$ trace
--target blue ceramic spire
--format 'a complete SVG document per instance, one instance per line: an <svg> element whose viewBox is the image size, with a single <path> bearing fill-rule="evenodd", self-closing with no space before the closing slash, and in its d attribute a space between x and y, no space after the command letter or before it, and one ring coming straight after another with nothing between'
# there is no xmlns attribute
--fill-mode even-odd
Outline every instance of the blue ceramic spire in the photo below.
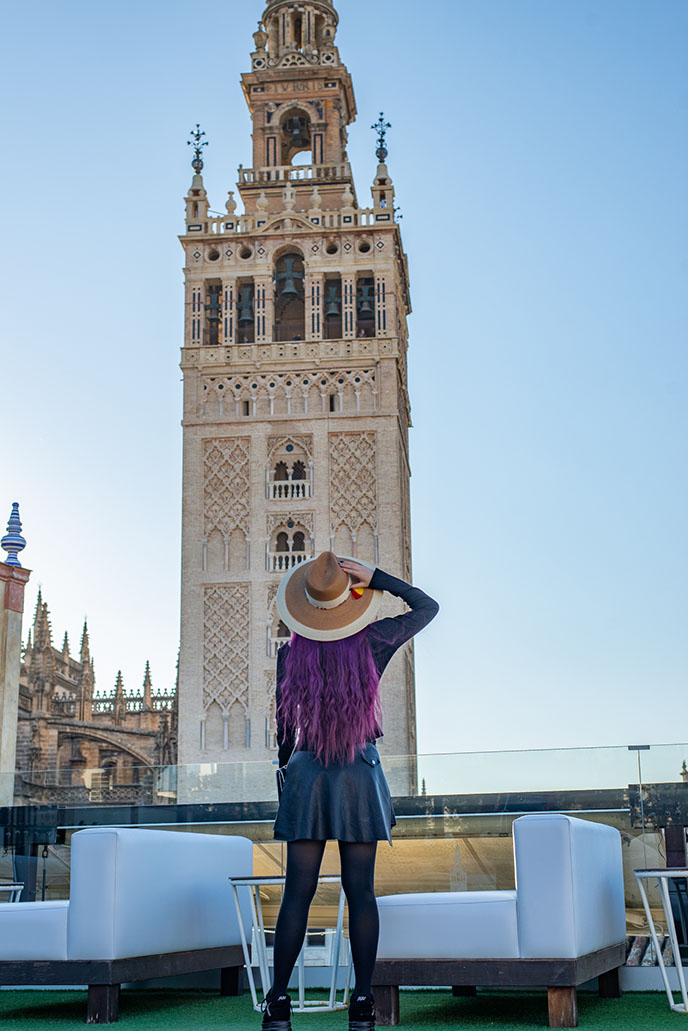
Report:
<svg viewBox="0 0 688 1031"><path fill-rule="evenodd" d="M0 545L7 553L6 564L20 567L21 563L18 559L17 554L25 548L26 544L25 538L21 534L22 526L19 515L19 506L18 502L14 502L7 526L7 533L0 541Z"/></svg>

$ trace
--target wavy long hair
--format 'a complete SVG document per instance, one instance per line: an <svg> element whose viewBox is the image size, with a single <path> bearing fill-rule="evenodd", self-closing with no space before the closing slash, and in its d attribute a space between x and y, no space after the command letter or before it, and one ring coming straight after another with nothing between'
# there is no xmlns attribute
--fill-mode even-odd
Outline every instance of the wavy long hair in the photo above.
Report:
<svg viewBox="0 0 688 1031"><path fill-rule="evenodd" d="M319 642L293 634L289 643L278 715L288 729L298 737L297 748L311 749L322 763L352 763L367 740L379 733L380 714L379 679L365 629L341 640Z"/></svg>

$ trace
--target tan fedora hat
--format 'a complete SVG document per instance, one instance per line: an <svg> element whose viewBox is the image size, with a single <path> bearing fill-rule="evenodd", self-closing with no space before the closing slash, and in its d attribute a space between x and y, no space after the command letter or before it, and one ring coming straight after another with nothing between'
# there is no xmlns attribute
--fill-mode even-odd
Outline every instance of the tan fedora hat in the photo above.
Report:
<svg viewBox="0 0 688 1031"><path fill-rule="evenodd" d="M376 618L382 598L383 592L366 588L359 597L351 591L350 576L340 567L338 558L333 552L325 552L316 558L297 565L285 575L279 586L276 598L276 607L281 619L289 629L306 638L322 641L342 639L357 633ZM359 563L370 569L376 568L356 558L339 556Z"/></svg>

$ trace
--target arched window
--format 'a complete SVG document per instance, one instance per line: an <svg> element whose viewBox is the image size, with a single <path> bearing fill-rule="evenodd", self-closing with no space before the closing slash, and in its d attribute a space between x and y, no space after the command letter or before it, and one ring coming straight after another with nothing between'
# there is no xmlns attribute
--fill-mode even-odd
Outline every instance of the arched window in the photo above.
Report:
<svg viewBox="0 0 688 1031"><path fill-rule="evenodd" d="M288 500L306 498L312 496L312 468L307 452L300 445L288 440L279 447L274 449L271 456L272 464L268 471L266 482L266 497L273 500Z"/></svg>
<svg viewBox="0 0 688 1031"><path fill-rule="evenodd" d="M306 560L306 532L302 529L297 529L290 519L287 525L288 530L281 530L275 533L267 549L267 570L272 571L285 571Z"/></svg>
<svg viewBox="0 0 688 1031"><path fill-rule="evenodd" d="M291 252L281 256L276 263L274 280L275 290L275 323L274 340L279 341L288 341L303 340L305 335L304 269L303 259L300 254Z"/></svg>
<svg viewBox="0 0 688 1031"><path fill-rule="evenodd" d="M275 548L275 552L289 552L289 543L288 536L286 532L282 531L277 534Z"/></svg>

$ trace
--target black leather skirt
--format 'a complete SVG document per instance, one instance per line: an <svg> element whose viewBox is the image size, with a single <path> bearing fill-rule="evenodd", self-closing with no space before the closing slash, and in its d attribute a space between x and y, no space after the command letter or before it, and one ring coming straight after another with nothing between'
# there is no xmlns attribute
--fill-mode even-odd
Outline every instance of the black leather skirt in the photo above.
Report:
<svg viewBox="0 0 688 1031"><path fill-rule="evenodd" d="M351 765L322 764L311 751L295 750L289 761L274 828L274 839L289 841L301 839L338 840L349 842L391 841L391 829L396 823L388 784L381 765L377 746L369 741Z"/></svg>

